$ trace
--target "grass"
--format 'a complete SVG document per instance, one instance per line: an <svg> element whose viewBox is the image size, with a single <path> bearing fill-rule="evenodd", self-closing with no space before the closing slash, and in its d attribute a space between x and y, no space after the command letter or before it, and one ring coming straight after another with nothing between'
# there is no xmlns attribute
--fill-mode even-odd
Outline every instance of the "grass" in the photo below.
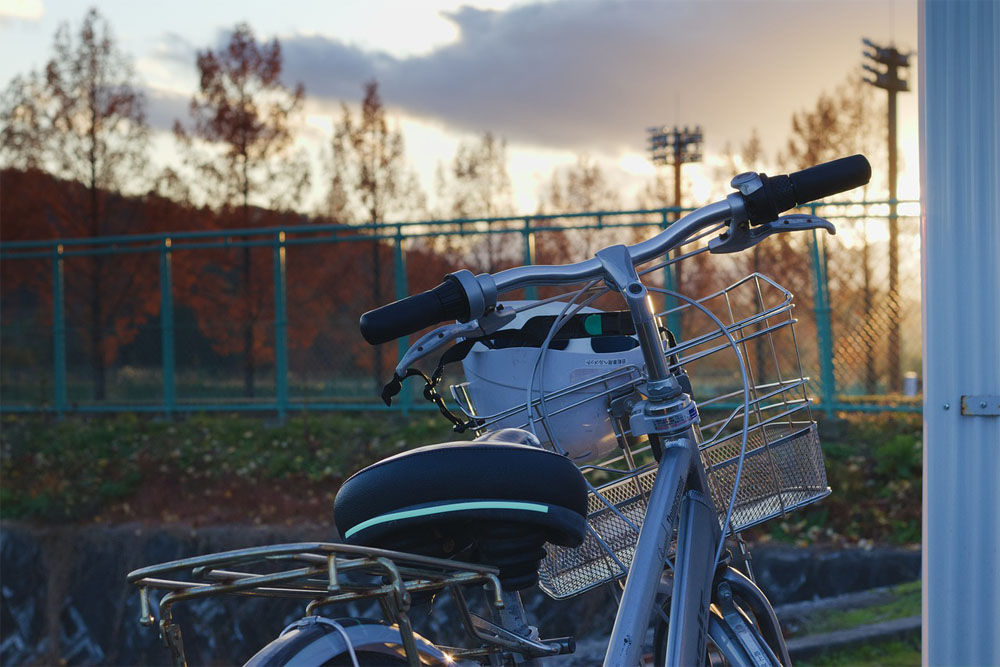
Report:
<svg viewBox="0 0 1000 667"><path fill-rule="evenodd" d="M832 610L813 617L808 623L809 634L824 633L919 615L921 611L921 581L915 581L894 587L889 593L885 602L852 610Z"/></svg>
<svg viewBox="0 0 1000 667"><path fill-rule="evenodd" d="M826 654L822 654L803 660L799 660L795 664L801 667L840 666L860 667L869 665L874 666L916 666L921 665L921 654L920 637L913 638L889 640L862 645Z"/></svg>
<svg viewBox="0 0 1000 667"><path fill-rule="evenodd" d="M165 520L162 507L142 500L160 493L170 494L171 519L186 521L197 515L212 517L208 505L218 502L236 504L234 516L252 518L264 507L274 510L263 518L299 520L313 499L328 504L341 481L360 467L403 450L434 442L459 439L441 417L424 413L404 419L396 413L294 415L281 425L260 416L207 414L169 421L127 414L98 417L71 417L61 421L35 416L5 416L0 424L0 517L43 523L88 522L99 520ZM888 415L880 416L851 416L820 426L832 496L789 517L757 529L756 538L806 544L911 543L919 540L921 438L919 416ZM821 633L920 614L920 583L900 585L883 601L865 608L819 613L805 622L808 633ZM920 663L919 638L884 641L815 656L797 665L915 665ZM276 494L300 495L305 501L280 508ZM159 485L167 478L175 485L165 490ZM177 508L185 502L188 514Z"/></svg>
<svg viewBox="0 0 1000 667"><path fill-rule="evenodd" d="M273 424L259 417L223 414L199 415L176 421L162 421L126 414L111 417L73 418L59 421L38 417L4 416L0 438L0 517L51 523L91 520L110 505L120 504L155 487L162 479L170 479L178 490L192 494L202 489L226 484L259 488L262 494L281 485L334 490L344 478L365 465L410 447L457 438L442 419L423 414L405 420L399 415L339 413L290 417L284 424Z"/></svg>
<svg viewBox="0 0 1000 667"><path fill-rule="evenodd" d="M40 416L4 416L0 422L0 517L50 523L88 521L108 517L108 508L118 508L111 514L121 519L143 519L141 496L155 490L189 496L211 487L232 503L247 502L247 513L255 511L254 489L261 493L303 493L326 498L352 472L383 457L423 444L459 439L441 417L427 412L405 419L400 414L382 413L308 413L289 417L283 425L259 415L205 414L170 421L135 415L70 417L62 421ZM869 416L853 415L820 424L831 497L751 531L748 537L758 541L772 540L802 545L914 544L920 540L921 440L919 416L893 414ZM274 518L280 518L282 503L275 502Z"/></svg>
<svg viewBox="0 0 1000 667"><path fill-rule="evenodd" d="M921 612L921 581L915 581L892 587L870 604L852 609L829 609L815 612L797 618L795 635L819 635L904 618L919 616ZM835 649L796 661L798 665L919 665L921 656L920 636L895 637L853 646Z"/></svg>
<svg viewBox="0 0 1000 667"><path fill-rule="evenodd" d="M757 541L772 540L804 546L812 544L869 546L873 544L908 545L919 543L921 538L922 448L922 422L920 416L901 413L886 413L871 415L841 415L835 420L820 419L820 433L828 481L833 493L821 501L793 513L783 520L772 521L750 532L748 536Z"/></svg>

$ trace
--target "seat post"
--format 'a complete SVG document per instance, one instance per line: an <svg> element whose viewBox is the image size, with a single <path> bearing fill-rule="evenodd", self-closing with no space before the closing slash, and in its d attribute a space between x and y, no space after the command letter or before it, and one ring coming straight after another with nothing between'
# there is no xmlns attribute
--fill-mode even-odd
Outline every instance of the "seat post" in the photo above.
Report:
<svg viewBox="0 0 1000 667"><path fill-rule="evenodd" d="M489 605L496 623L507 630L523 637L537 639L537 630L528 624L526 614L519 591L515 590L510 591L502 590L501 594L504 603L503 607L498 609L491 605Z"/></svg>
<svg viewBox="0 0 1000 667"><path fill-rule="evenodd" d="M509 591L503 590L501 594L504 604L503 608L497 609L493 608L496 615L495 621L504 628L516 634L526 637L530 636L531 630L527 623L527 619L519 591Z"/></svg>

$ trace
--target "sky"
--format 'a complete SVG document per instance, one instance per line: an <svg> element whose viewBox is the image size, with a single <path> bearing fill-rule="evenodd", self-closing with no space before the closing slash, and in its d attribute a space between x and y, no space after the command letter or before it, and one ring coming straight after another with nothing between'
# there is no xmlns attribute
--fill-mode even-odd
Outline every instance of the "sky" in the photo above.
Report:
<svg viewBox="0 0 1000 667"><path fill-rule="evenodd" d="M298 138L316 158L327 145L341 103L358 104L365 80L377 79L383 100L404 136L408 160L433 198L435 169L452 158L459 142L489 131L506 139L517 208L525 213L536 210L539 192L555 168L572 163L583 153L599 163L630 206L637 192L656 173L646 154L646 127L661 125L701 125L705 135L704 163L685 168L695 204L707 202L725 185L718 173L727 144L737 147L759 130L771 172L775 156L787 143L793 113L812 108L821 92L831 92L851 74L860 72L863 37L915 52L917 40L917 2L906 0L684 0L566 0L529 2L505 0L284 0L174 0L166 4L127 0L0 0L0 85L45 64L58 24L78 25L88 8L95 5L108 21L122 51L131 56L148 100L148 116L156 132L154 163L161 167L177 159L167 132L176 118L186 119L188 101L197 84L194 55L201 49L220 47L236 23L248 22L259 40L279 38L283 49L287 84L304 83L308 99ZM900 198L918 197L917 59L912 57L908 77L912 92L899 96ZM886 166L875 164L876 182Z"/></svg>

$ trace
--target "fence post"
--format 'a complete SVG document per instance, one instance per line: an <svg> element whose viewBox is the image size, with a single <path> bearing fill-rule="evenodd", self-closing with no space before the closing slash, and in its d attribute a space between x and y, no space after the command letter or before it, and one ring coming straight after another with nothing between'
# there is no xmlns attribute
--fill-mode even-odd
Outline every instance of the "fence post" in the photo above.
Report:
<svg viewBox="0 0 1000 667"><path fill-rule="evenodd" d="M53 341L54 387L54 399L57 416L62 419L66 410L67 400L66 373L66 341L65 318L63 260L63 246L59 244L54 247L52 260L53 268Z"/></svg>
<svg viewBox="0 0 1000 667"><path fill-rule="evenodd" d="M163 394L164 412L168 417L173 415L176 401L174 343L174 314L172 292L172 242L170 238L164 238L160 250L161 323L161 347Z"/></svg>
<svg viewBox="0 0 1000 667"><path fill-rule="evenodd" d="M524 226L522 231L523 241L523 265L533 265L535 262L535 244L534 235L530 227L531 218L524 218ZM524 289L524 297L528 300L538 300L538 295L537 288L533 285Z"/></svg>
<svg viewBox="0 0 1000 667"><path fill-rule="evenodd" d="M273 243L273 254L275 301L275 366L277 411L279 420L284 421L286 415L288 394L287 326L285 252L285 231L276 233Z"/></svg>
<svg viewBox="0 0 1000 667"><path fill-rule="evenodd" d="M394 249L394 277L395 297L397 301L409 296L405 256L403 249L404 240L401 225L396 225L396 229ZM409 414L411 403L411 393L409 386L404 386L400 394L400 407L404 416ZM397 338L397 359L401 361L409 346L409 335Z"/></svg>
<svg viewBox="0 0 1000 667"><path fill-rule="evenodd" d="M821 402L827 416L832 417L836 393L833 360L831 313L829 299L828 278L825 261L820 252L820 240L816 230L813 229L811 247L811 260L814 283L814 316L817 333L817 351L821 377ZM812 210L815 216L815 206Z"/></svg>
<svg viewBox="0 0 1000 667"><path fill-rule="evenodd" d="M675 336L679 342L682 336L681 327L681 314L680 311L667 314L667 327ZM664 267L663 271L664 289L669 290L676 291L677 287L674 269L674 265L669 264ZM664 294L664 305L665 311L680 305L679 300ZM661 223L661 229L666 230L672 222L668 218L668 213L665 208L661 213L662 218ZM665 258L669 260L669 253Z"/></svg>

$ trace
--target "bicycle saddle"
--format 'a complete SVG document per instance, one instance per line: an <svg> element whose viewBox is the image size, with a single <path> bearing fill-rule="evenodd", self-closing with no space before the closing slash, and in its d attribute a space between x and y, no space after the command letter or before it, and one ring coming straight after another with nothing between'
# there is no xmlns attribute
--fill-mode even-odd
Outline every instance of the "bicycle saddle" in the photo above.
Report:
<svg viewBox="0 0 1000 667"><path fill-rule="evenodd" d="M563 546L579 546L586 531L587 488L581 472L567 457L530 445L510 443L516 434L506 433L499 435L500 440L482 439L471 442L450 442L422 447L387 458L358 472L344 482L334 501L335 522L344 540L349 543L482 563L498 567L504 589L522 589L537 583L538 561L545 556L543 545L547 541Z"/></svg>

